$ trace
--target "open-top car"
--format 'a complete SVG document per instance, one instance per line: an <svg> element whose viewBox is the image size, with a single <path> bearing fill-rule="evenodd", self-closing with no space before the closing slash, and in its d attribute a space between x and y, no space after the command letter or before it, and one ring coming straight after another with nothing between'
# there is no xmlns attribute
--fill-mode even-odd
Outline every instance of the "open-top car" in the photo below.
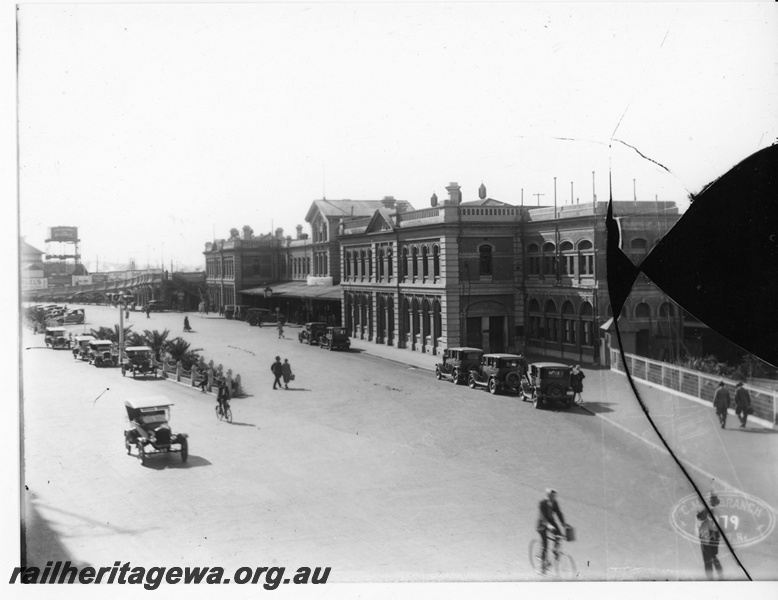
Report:
<svg viewBox="0 0 778 600"><path fill-rule="evenodd" d="M276 316L270 309L250 308L246 310L246 317L245 319L248 324L252 326L257 326L261 327L263 323L276 323Z"/></svg>
<svg viewBox="0 0 778 600"><path fill-rule="evenodd" d="M66 333L66 329L63 327L46 327L45 332L45 343L47 347L56 348L71 348L71 342Z"/></svg>
<svg viewBox="0 0 778 600"><path fill-rule="evenodd" d="M118 362L118 352L114 343L109 340L103 340L99 339L88 342L89 350L88 359L89 363L97 367L117 366Z"/></svg>
<svg viewBox="0 0 778 600"><path fill-rule="evenodd" d="M560 404L568 408L572 408L574 395L570 382L570 367L564 364L551 362L539 362L529 365L529 382L523 381L521 394L524 401L532 401L535 408L540 408L552 403Z"/></svg>
<svg viewBox="0 0 778 600"><path fill-rule="evenodd" d="M152 374L156 379L157 375L157 367L154 361L154 353L153 349L147 346L130 346L125 348L122 360L121 369L123 377L128 372L132 373L133 379L138 375Z"/></svg>
<svg viewBox="0 0 778 600"><path fill-rule="evenodd" d="M498 394L505 391L519 392L523 375L523 357L512 354L484 354L478 368L469 372L468 385L472 388L485 387L493 394Z"/></svg>
<svg viewBox="0 0 778 600"><path fill-rule="evenodd" d="M350 341L347 329L344 327L336 326L338 327L328 327L326 330L324 335L319 338L319 345L322 349L326 348L330 350L350 350Z"/></svg>
<svg viewBox="0 0 778 600"><path fill-rule="evenodd" d="M324 322L307 322L297 336L300 343L307 343L308 345L317 344L321 341L319 340L327 333L328 324Z"/></svg>
<svg viewBox="0 0 778 600"><path fill-rule="evenodd" d="M224 314L225 318L229 319L242 320L242 321L246 320L246 316L249 306L243 305L227 305L224 310Z"/></svg>
<svg viewBox="0 0 778 600"><path fill-rule="evenodd" d="M155 454L176 452L180 453L182 461L186 462L188 455L188 435L183 433L173 433L169 425L170 408L173 404L166 398L161 396L147 398L131 399L124 402L130 427L124 431L126 454L131 454L134 447L141 464L145 464L148 455Z"/></svg>
<svg viewBox="0 0 778 600"><path fill-rule="evenodd" d="M85 320L85 313L84 309L73 309L48 319L59 325L74 324L84 324Z"/></svg>
<svg viewBox="0 0 778 600"><path fill-rule="evenodd" d="M97 339L90 335L82 335L80 336L75 336L73 340L73 353L74 359L81 360L88 360L89 356L89 343Z"/></svg>
<svg viewBox="0 0 778 600"><path fill-rule="evenodd" d="M478 370L483 354L483 350L477 348L465 347L457 347L444 350L442 362L436 365L435 375L438 380L445 378L450 378L454 384L458 385L468 382L470 370Z"/></svg>

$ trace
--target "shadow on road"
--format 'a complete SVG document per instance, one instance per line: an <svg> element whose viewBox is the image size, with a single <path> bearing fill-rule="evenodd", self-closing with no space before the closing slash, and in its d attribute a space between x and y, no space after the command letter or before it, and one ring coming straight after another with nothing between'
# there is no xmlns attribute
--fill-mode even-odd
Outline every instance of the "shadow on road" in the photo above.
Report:
<svg viewBox="0 0 778 600"><path fill-rule="evenodd" d="M604 413L615 412L609 407L615 403L597 402L586 401L582 407L578 407L580 412L585 412L589 411L592 413Z"/></svg>
<svg viewBox="0 0 778 600"><path fill-rule="evenodd" d="M230 425L235 426L249 427L253 427L259 429L259 428L256 424L237 422L233 421Z"/></svg>
<svg viewBox="0 0 778 600"><path fill-rule="evenodd" d="M283 389L283 391L290 392L308 392L312 391L312 390L304 388L290 388L286 389Z"/></svg>
<svg viewBox="0 0 778 600"><path fill-rule="evenodd" d="M757 434L774 434L778 433L778 431L770 429L762 428L741 428L738 426L737 428L733 427L729 427L728 430L740 433Z"/></svg>
<svg viewBox="0 0 778 600"><path fill-rule="evenodd" d="M147 456L145 464L143 466L154 470L177 469L185 469L208 466L213 464L206 459L190 454L188 458L187 462L182 462L180 456L168 454L167 456Z"/></svg>
<svg viewBox="0 0 778 600"><path fill-rule="evenodd" d="M75 561L69 552L61 542L62 535L52 525L50 521L42 516L35 502L28 499L23 510L20 565L26 567L44 567L47 561L71 561L71 565L80 568L90 566L89 563ZM64 512L42 504L43 508L60 512ZM105 526L101 522L100 526Z"/></svg>

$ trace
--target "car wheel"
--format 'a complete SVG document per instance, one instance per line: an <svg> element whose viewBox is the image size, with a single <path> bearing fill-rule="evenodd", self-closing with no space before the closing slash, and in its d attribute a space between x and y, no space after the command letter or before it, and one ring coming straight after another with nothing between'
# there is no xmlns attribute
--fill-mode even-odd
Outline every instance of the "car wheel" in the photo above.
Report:
<svg viewBox="0 0 778 600"><path fill-rule="evenodd" d="M472 372L469 376L468 380L468 384L471 389L475 389L476 387L476 381L475 377L473 373Z"/></svg>
<svg viewBox="0 0 778 600"><path fill-rule="evenodd" d="M505 379L506 383L509 387L514 388L518 387L520 383L520 374L514 371L512 371L507 374Z"/></svg>
<svg viewBox="0 0 778 600"><path fill-rule="evenodd" d="M102 366L102 359L96 358L94 361L94 366L98 367Z"/></svg>
<svg viewBox="0 0 778 600"><path fill-rule="evenodd" d="M186 438L182 437L180 442L181 448L181 456L182 462L187 462L188 456L188 441Z"/></svg>
<svg viewBox="0 0 778 600"><path fill-rule="evenodd" d="M496 381L495 378L491 378L488 383L488 388L489 392L493 395L497 395L499 393L499 389Z"/></svg>
<svg viewBox="0 0 778 600"><path fill-rule="evenodd" d="M461 377L459 371L455 368L452 372L452 383L455 385L459 385L461 382Z"/></svg>
<svg viewBox="0 0 778 600"><path fill-rule="evenodd" d="M565 390L561 386L557 385L551 385L546 392L548 396L555 400L559 400L563 398L565 394Z"/></svg>
<svg viewBox="0 0 778 600"><path fill-rule="evenodd" d="M136 444L136 446L138 453L138 457L141 464L144 465L146 461L146 454L143 446L143 442L139 440Z"/></svg>
<svg viewBox="0 0 778 600"><path fill-rule="evenodd" d="M441 380L442 378L442 376L439 367L436 367L435 372L435 376L437 380Z"/></svg>

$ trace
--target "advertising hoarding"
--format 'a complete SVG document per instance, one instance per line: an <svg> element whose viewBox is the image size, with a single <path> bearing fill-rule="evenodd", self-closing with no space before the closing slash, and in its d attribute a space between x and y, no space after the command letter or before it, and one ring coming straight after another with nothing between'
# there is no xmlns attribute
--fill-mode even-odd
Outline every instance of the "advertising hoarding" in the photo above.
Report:
<svg viewBox="0 0 778 600"><path fill-rule="evenodd" d="M51 241L56 242L74 242L78 241L78 228L70 226L58 226L56 227L52 227L48 229L48 237L47 242Z"/></svg>
<svg viewBox="0 0 778 600"><path fill-rule="evenodd" d="M48 279L41 277L32 277L28 278L22 278L21 281L22 291L47 289L48 285Z"/></svg>

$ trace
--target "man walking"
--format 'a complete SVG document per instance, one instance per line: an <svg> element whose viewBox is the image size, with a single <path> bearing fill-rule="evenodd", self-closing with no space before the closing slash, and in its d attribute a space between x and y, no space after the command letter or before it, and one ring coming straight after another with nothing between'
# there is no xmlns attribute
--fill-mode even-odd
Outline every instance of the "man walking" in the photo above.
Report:
<svg viewBox="0 0 778 600"><path fill-rule="evenodd" d="M738 382L736 387L735 398L736 414L740 419L741 424L739 428L745 428L751 404L750 394L743 386L743 382Z"/></svg>
<svg viewBox="0 0 778 600"><path fill-rule="evenodd" d="M271 366L271 371L275 378L273 385L273 389L280 389L282 386L281 378L283 374L283 366L280 357L276 356L275 361Z"/></svg>
<svg viewBox="0 0 778 600"><path fill-rule="evenodd" d="M723 572L720 562L717 557L719 541L719 532L716 526L711 519L711 516L706 507L696 514L699 521L699 534L706 578L712 581L714 568L720 580Z"/></svg>
<svg viewBox="0 0 778 600"><path fill-rule="evenodd" d="M723 430L725 428L727 417L727 411L729 407L731 398L728 391L726 390L724 381L720 381L718 388L715 393L713 403L722 428Z"/></svg>

